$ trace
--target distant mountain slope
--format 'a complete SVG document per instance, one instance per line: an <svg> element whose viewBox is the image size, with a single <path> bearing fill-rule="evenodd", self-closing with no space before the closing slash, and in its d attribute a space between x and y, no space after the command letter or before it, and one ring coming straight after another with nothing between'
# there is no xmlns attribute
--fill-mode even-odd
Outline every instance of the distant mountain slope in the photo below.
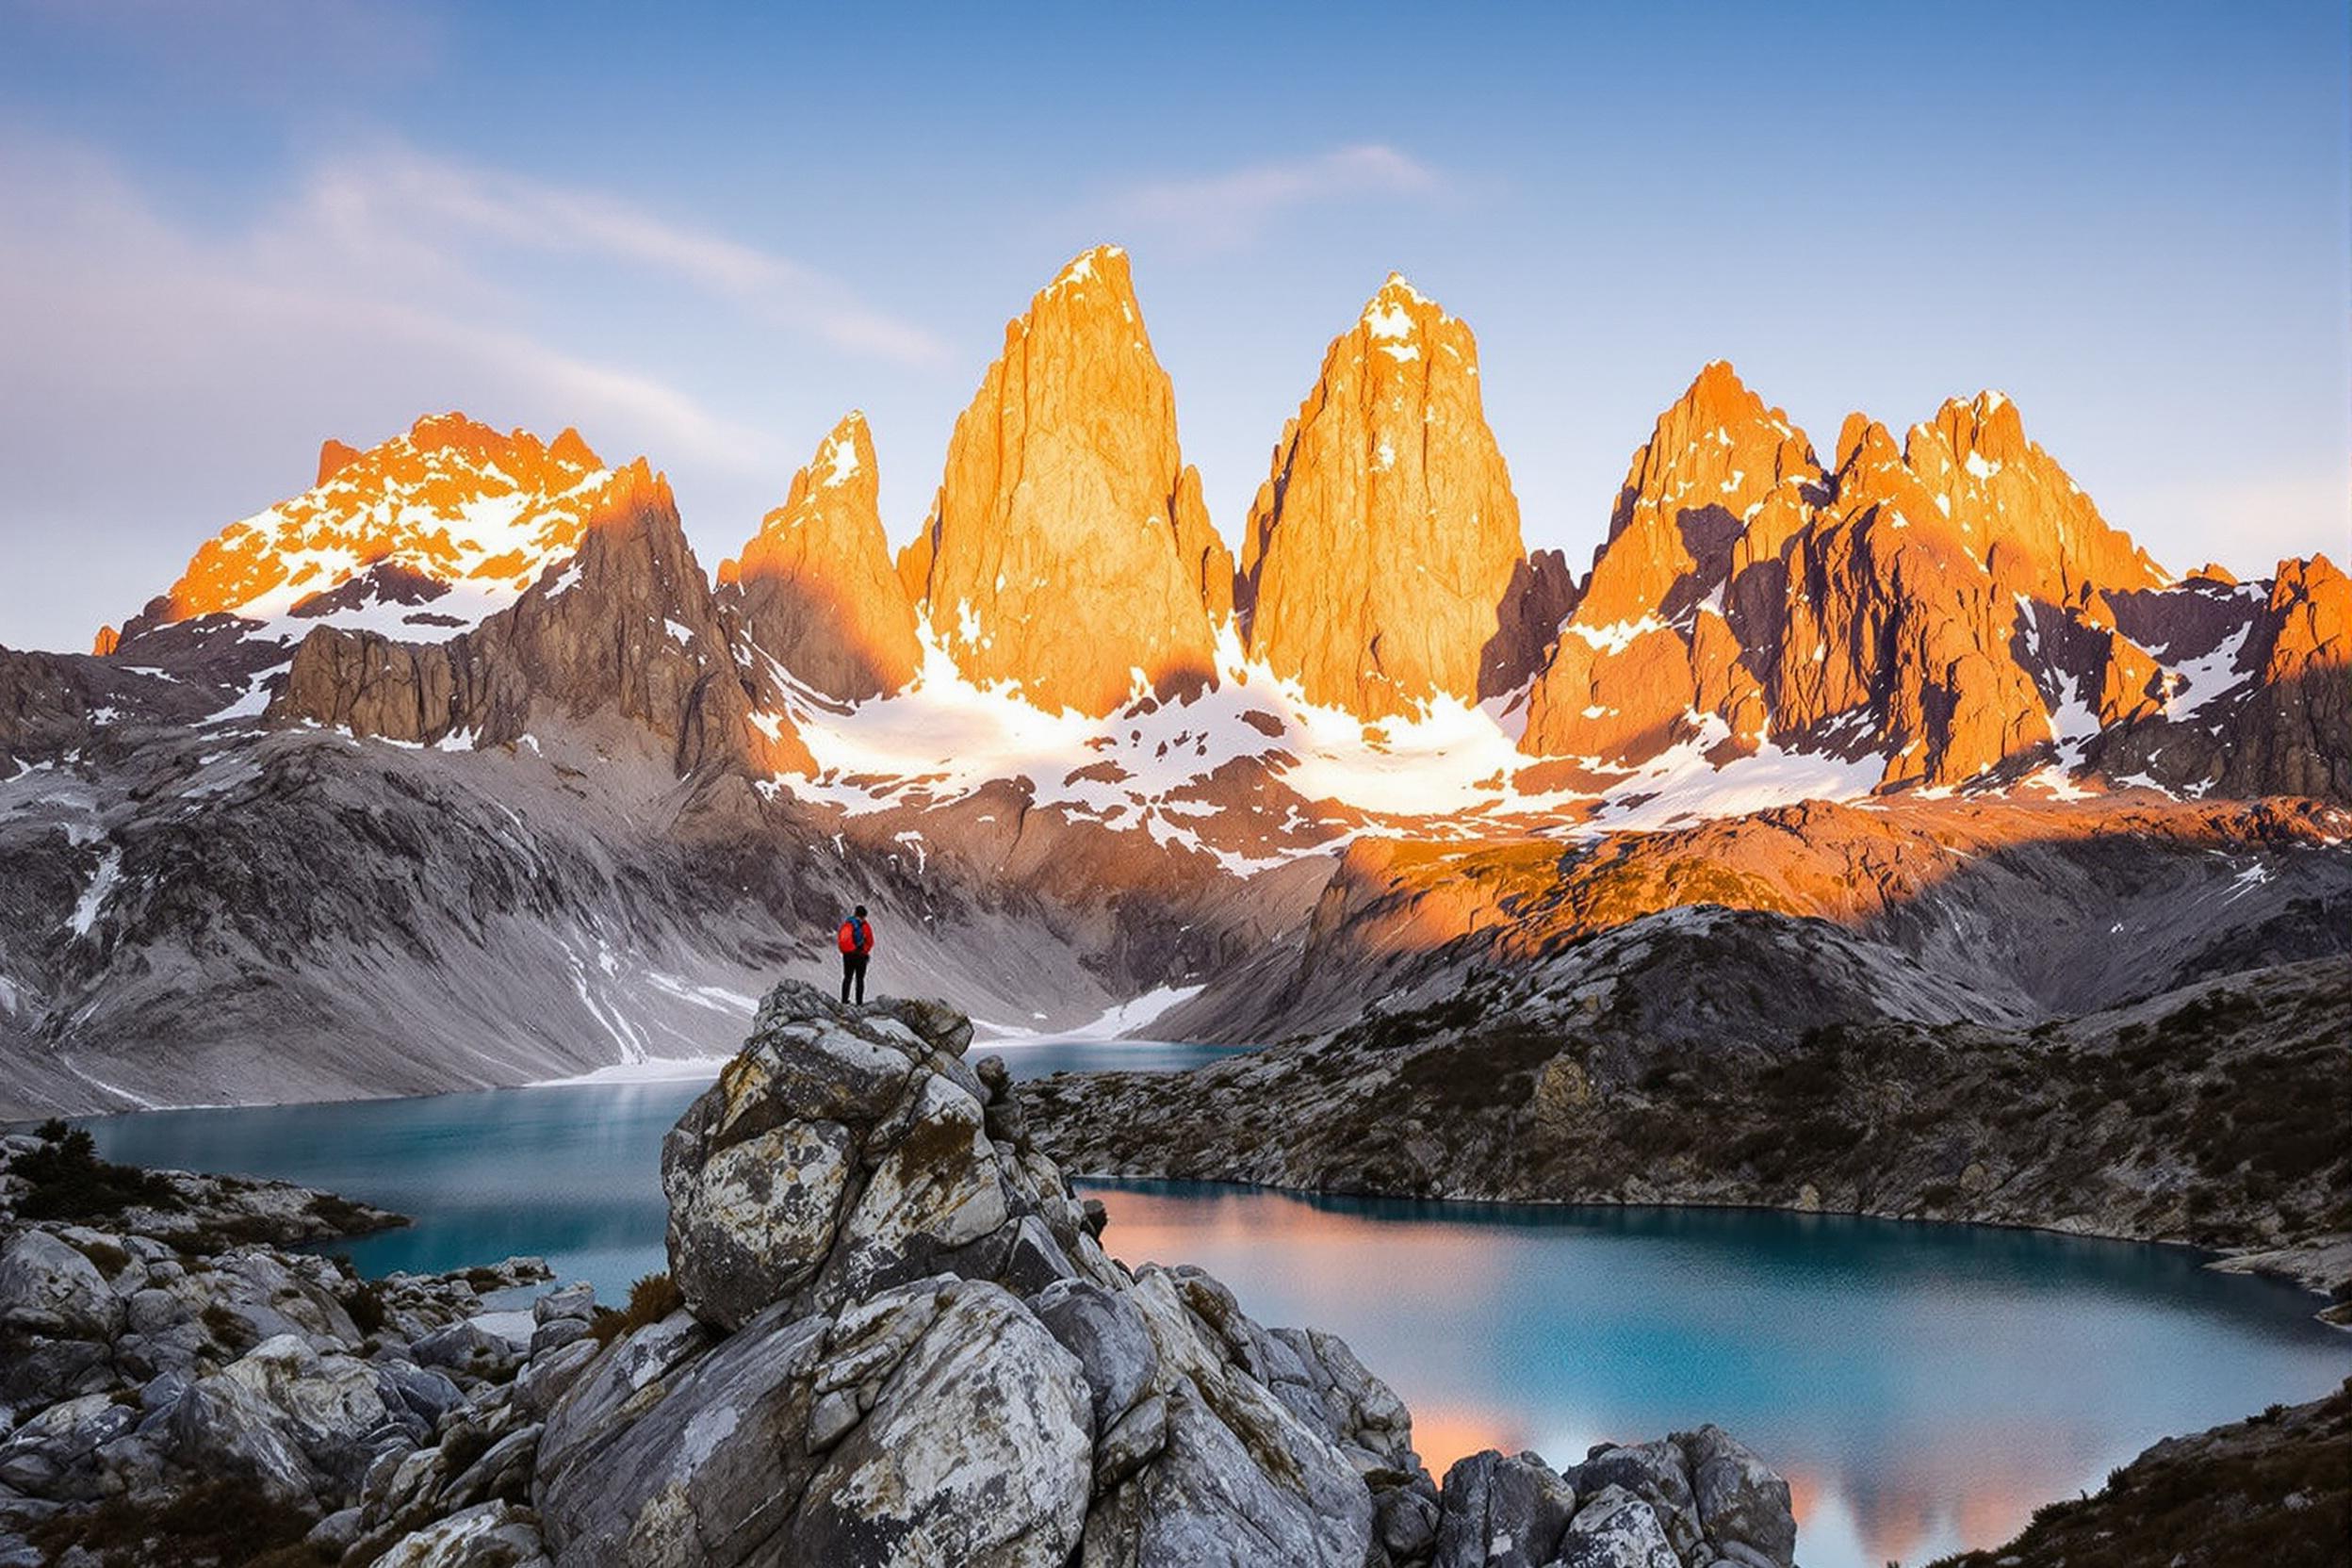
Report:
<svg viewBox="0 0 2352 1568"><path fill-rule="evenodd" d="M1964 988L1906 964L1900 953L1816 920L1689 906L1648 915L1451 991L1391 998L1348 1027L1181 1074L1062 1074L1021 1088L1037 1141L1067 1168L1090 1174L1239 1181L1332 1192L1514 1200L1724 1203L2035 1225L2088 1233L2263 1249L2276 1269L2295 1266L2280 1250L2305 1249L2321 1268L2352 1229L2352 1154L2337 1136L2352 1068L2343 1043L2352 1026L2352 962L2337 957L2172 988L2128 1005L2023 1026L1988 1018Z"/></svg>

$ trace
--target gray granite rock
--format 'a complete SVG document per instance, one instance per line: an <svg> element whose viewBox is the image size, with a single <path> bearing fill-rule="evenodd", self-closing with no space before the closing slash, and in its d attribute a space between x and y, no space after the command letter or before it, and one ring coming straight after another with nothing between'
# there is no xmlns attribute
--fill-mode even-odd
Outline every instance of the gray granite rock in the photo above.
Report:
<svg viewBox="0 0 2352 1568"><path fill-rule="evenodd" d="M1788 1484L1750 1449L1710 1423L1689 1434L1676 1434L1674 1440L1685 1453L1700 1520L1707 1540L1722 1557L1753 1558L1761 1564L1792 1568L1797 1532Z"/></svg>
<svg viewBox="0 0 2352 1568"><path fill-rule="evenodd" d="M1620 1486L1603 1485L1574 1516L1560 1545L1557 1568L1685 1568L1686 1561L1670 1544L1668 1533L1651 1505Z"/></svg>
<svg viewBox="0 0 2352 1568"><path fill-rule="evenodd" d="M1604 1446L1565 1474L1580 1497L1590 1498L1608 1486L1616 1485L1649 1506L1679 1558L1702 1561L1705 1535L1690 1481L1689 1463L1682 1448L1671 1438L1636 1445Z"/></svg>
<svg viewBox="0 0 2352 1568"><path fill-rule="evenodd" d="M26 1229L10 1237L0 1250L0 1324L25 1331L64 1337L103 1340L121 1331L125 1305L107 1283L102 1272L84 1253L49 1232Z"/></svg>
<svg viewBox="0 0 2352 1568"><path fill-rule="evenodd" d="M1008 1292L988 1282L957 1281L944 1287L939 1311L882 1386L866 1419L827 1455L791 1527L787 1560L855 1567L941 1561L988 1568L1060 1568L1080 1538L1091 1485L1093 1439L1087 1387L1077 1363Z"/></svg>
<svg viewBox="0 0 2352 1568"><path fill-rule="evenodd" d="M533 1417L544 1417L603 1349L593 1338L579 1340L531 1357L514 1379L513 1397L517 1407Z"/></svg>
<svg viewBox="0 0 2352 1568"><path fill-rule="evenodd" d="M592 1319L596 1303L594 1286L587 1282L576 1281L542 1295L532 1302L533 1322L543 1326L560 1319L574 1319L585 1322Z"/></svg>
<svg viewBox="0 0 2352 1568"><path fill-rule="evenodd" d="M819 1315L788 1320L779 1307L721 1342L656 1372L617 1402L602 1364L559 1401L542 1438L533 1497L551 1557L564 1565L708 1562L715 1567L773 1559L769 1543L791 1521L792 1507L816 1466L804 1443L812 1401L812 1378L827 1325Z"/></svg>
<svg viewBox="0 0 2352 1568"><path fill-rule="evenodd" d="M1124 1295L1091 1282L1070 1279L1054 1282L1028 1298L1031 1311L1063 1348L1077 1358L1089 1390L1092 1412L1097 1429L1106 1431L1149 1388L1159 1373L1158 1356L1140 1310Z"/></svg>
<svg viewBox="0 0 2352 1568"><path fill-rule="evenodd" d="M1576 1489L1534 1454L1510 1456L1490 1449L1458 1461L1446 1474L1442 1491L1440 1517L1435 1528L1437 1568L1542 1568L1552 1561L1578 1504Z"/></svg>

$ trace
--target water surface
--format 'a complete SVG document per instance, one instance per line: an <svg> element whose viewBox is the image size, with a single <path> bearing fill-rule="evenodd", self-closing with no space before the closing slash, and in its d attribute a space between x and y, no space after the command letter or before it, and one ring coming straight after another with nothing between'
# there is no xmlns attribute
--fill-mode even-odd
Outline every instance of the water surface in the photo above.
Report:
<svg viewBox="0 0 2352 1568"><path fill-rule="evenodd" d="M1728 1210L1569 1208L1322 1200L1202 1184L1088 1184L1111 1210L1105 1244L1126 1261L1197 1262L1225 1279L1261 1320L1337 1330L1413 1406L1417 1445L1433 1469L1478 1446L1533 1447L1564 1463L1602 1438L1633 1439L1718 1420L1789 1476L1801 1518L1800 1560L1815 1568L1875 1568L2006 1539L2040 1503L2098 1487L2108 1471L2156 1439L2322 1393L2352 1372L2352 1339L2311 1320L2314 1298L2275 1283L2212 1274L2185 1250L1994 1229ZM660 1138L706 1080L681 1082L582 1085L346 1104L151 1113L93 1122L102 1151L117 1159L281 1177L328 1188L416 1216L416 1227L339 1245L366 1271L446 1268L527 1251L615 1297L637 1276L663 1267ZM999 1048L1019 1075L1087 1065L1185 1065L1126 1042Z"/></svg>

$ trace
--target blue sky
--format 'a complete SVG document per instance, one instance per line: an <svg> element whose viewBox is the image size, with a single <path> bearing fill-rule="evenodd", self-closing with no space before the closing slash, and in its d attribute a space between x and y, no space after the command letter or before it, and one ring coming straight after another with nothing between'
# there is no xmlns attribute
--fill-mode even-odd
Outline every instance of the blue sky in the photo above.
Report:
<svg viewBox="0 0 2352 1568"><path fill-rule="evenodd" d="M1949 396L1998 385L2105 511L2169 563L2265 570L2281 553L2344 552L2352 507L2352 208L2344 5L1575 5L1464 8L826 6L771 15L715 6L0 3L0 461L8 475L0 644L74 646L167 584L203 536L305 485L322 436L369 444L440 408L548 433L574 422L610 460L645 452L669 471L707 566L739 545L841 411L862 406L874 422L892 539L905 540L928 506L950 429L1016 312L1070 253L1103 239L1128 246L1154 345L1175 380L1182 437L1229 539L1330 340L1393 268L1471 323L1530 541L1588 561L1630 451L1705 360L1725 356L1826 448L1853 407L1904 428Z"/></svg>

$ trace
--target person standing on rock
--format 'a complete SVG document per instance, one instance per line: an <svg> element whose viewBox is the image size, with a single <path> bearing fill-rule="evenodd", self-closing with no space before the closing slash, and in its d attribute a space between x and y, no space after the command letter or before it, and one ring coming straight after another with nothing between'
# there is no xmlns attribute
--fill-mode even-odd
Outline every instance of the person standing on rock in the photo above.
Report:
<svg viewBox="0 0 2352 1568"><path fill-rule="evenodd" d="M842 958L841 1002L851 1003L854 985L857 1003L863 1004L865 975L874 939L865 906L857 906L851 917L842 923L837 934L837 943Z"/></svg>

